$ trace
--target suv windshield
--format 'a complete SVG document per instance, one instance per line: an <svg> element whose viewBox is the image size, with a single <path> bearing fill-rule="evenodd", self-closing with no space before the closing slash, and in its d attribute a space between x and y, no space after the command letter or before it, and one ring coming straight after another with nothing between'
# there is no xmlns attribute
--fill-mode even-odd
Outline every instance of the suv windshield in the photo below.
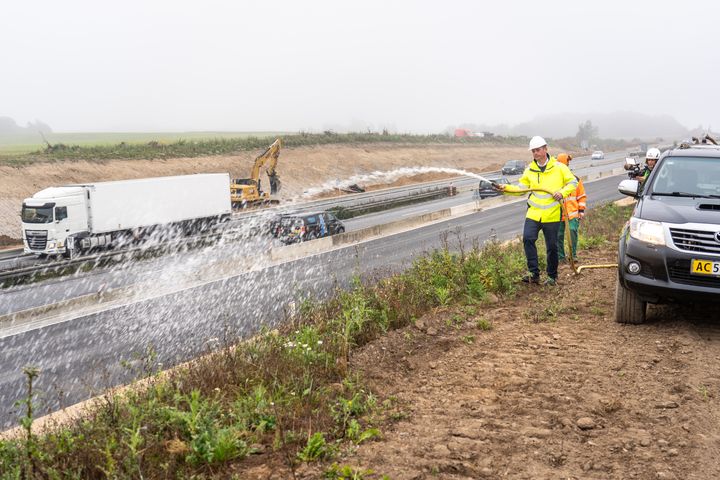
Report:
<svg viewBox="0 0 720 480"><path fill-rule="evenodd" d="M720 159L716 158L690 157L669 157L659 165L653 181L651 194L656 195L714 197L720 196Z"/></svg>
<svg viewBox="0 0 720 480"><path fill-rule="evenodd" d="M51 223L53 220L53 206L32 207L23 205L21 214L22 222L27 223Z"/></svg>

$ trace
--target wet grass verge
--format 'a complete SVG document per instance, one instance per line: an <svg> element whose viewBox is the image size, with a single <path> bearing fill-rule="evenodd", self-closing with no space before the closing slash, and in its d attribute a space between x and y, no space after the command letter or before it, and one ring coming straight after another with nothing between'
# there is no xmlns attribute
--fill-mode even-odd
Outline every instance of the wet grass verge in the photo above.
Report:
<svg viewBox="0 0 720 480"><path fill-rule="evenodd" d="M518 279L526 269L520 242L465 245L444 241L444 246L417 259L405 272L375 281L356 278L349 289L337 290L329 300L305 299L280 330L263 331L250 340L227 339L223 348L171 370L160 372L151 354L144 360L139 383L132 388L106 393L78 417L47 426L41 434L32 430L35 394L32 381L42 373L31 367L25 368L28 390L25 400L16 404L22 428L17 437L0 440L0 471L3 478L243 478L243 472L259 465L270 465L271 471L285 470L291 478L302 463L332 459L359 444L381 438L383 422L392 417L393 399L379 399L363 385L363 379L350 368L353 351L392 330L407 326L435 308L453 305L482 305L489 296L512 297L519 287ZM587 248L615 241L631 210L610 205L593 210L582 224ZM363 478L342 476L353 468L334 465L325 472L326 478Z"/></svg>

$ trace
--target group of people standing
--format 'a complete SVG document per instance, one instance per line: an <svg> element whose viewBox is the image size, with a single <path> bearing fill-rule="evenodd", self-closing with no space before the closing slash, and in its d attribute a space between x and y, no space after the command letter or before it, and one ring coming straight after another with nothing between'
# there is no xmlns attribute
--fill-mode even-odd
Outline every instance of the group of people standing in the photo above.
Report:
<svg viewBox="0 0 720 480"><path fill-rule="evenodd" d="M523 195L530 191L522 237L528 272L522 279L526 283L540 283L540 273L536 243L541 230L545 239L547 258L547 278L543 284L553 286L557 285L558 268L559 262L567 258L564 246L565 228L565 220L567 220L570 232L571 248L567 255L577 259L577 251L579 224L585 212L587 199L582 181L571 172L570 165L573 156L564 153L554 157L549 155L547 143L542 137L536 136L531 139L529 146L533 159L520 178L517 185L496 185L495 188L505 194Z"/></svg>

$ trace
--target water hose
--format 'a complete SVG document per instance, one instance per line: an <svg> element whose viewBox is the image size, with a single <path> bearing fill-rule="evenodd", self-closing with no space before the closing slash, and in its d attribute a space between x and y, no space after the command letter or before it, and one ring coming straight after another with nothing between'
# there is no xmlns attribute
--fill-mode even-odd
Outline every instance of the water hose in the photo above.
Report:
<svg viewBox="0 0 720 480"><path fill-rule="evenodd" d="M576 252L573 251L572 244L572 240L568 217L564 198L563 201L559 202L565 225L565 235L570 255L568 256L571 268L574 274L577 275L584 269L611 268L617 268L618 264L604 264L590 265L576 266L574 257ZM533 188L531 189L526 189L510 192L511 193L518 193L520 194L536 192L540 192L548 194L552 196L555 193L548 190L539 188ZM490 182L495 186L500 186L495 182Z"/></svg>

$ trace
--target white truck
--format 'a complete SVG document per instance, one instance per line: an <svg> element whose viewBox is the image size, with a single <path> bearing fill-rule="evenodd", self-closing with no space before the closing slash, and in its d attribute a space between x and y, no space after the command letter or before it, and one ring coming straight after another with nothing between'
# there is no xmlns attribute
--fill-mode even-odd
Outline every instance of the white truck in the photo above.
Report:
<svg viewBox="0 0 720 480"><path fill-rule="evenodd" d="M186 232L206 229L228 219L231 214L229 173L221 174L202 174L115 181L47 188L24 200L21 212L24 252L41 255L62 255L70 257L79 252L96 247L116 245L129 239L137 239L150 232L169 230Z"/></svg>

